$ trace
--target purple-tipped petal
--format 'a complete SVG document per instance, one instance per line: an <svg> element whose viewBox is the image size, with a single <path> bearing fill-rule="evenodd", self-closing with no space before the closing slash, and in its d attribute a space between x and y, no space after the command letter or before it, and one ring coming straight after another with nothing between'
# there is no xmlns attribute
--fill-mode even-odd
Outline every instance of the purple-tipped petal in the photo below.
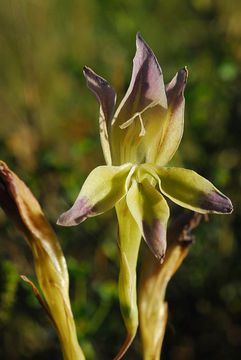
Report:
<svg viewBox="0 0 241 360"><path fill-rule="evenodd" d="M225 214L231 214L233 210L233 206L229 198L227 197L223 194L215 190L212 190L212 191L207 194L206 194L205 198L201 201L200 206L203 209L208 211L209 212Z"/></svg>
<svg viewBox="0 0 241 360"><path fill-rule="evenodd" d="M167 101L162 71L153 52L143 39L139 33L137 33L136 42L136 53L133 62L133 68L131 80L129 87L114 116L112 123L112 140L114 161L117 163L128 161L134 161L138 154L138 151L132 151L131 147L137 148L141 140L139 135L145 133L142 131L140 118L137 115L130 124L126 127L119 128L126 123L137 113L144 115L147 109L158 104L162 108L167 108ZM145 125L146 120L144 116L144 121L143 125ZM145 157L144 153L141 157Z"/></svg>
<svg viewBox="0 0 241 360"><path fill-rule="evenodd" d="M165 87L167 98L168 104L168 108L169 106L171 107L173 112L179 107L184 100L184 90L187 82L188 72L187 67L183 67L185 68L180 69L174 77Z"/></svg>
<svg viewBox="0 0 241 360"><path fill-rule="evenodd" d="M147 222L143 220L143 232L145 240L147 243L149 247L152 252L160 262L162 262L165 256L166 248L166 225L158 219L154 219L152 223L150 224Z"/></svg>
<svg viewBox="0 0 241 360"><path fill-rule="evenodd" d="M98 101L100 105L100 116L99 121L101 142L105 159L108 165L111 165L111 157L109 141L109 129L113 114L116 98L116 93L113 87L104 79L98 75L91 69L85 66L83 70L87 82L87 86L94 94Z"/></svg>
<svg viewBox="0 0 241 360"><path fill-rule="evenodd" d="M174 202L188 209L201 213L214 213L227 214L231 213L233 209L231 201L223 194L209 181L195 172L191 170L181 168L169 167L156 167L156 172L160 179L160 190Z"/></svg>
<svg viewBox="0 0 241 360"><path fill-rule="evenodd" d="M85 220L86 218L98 215L112 208L126 193L126 179L133 164L125 164L121 166L100 166L94 169L89 175L84 183L78 196L73 206L66 212L60 216L57 222L59 225L68 226L77 225Z"/></svg>
<svg viewBox="0 0 241 360"><path fill-rule="evenodd" d="M119 107L116 113L120 118L127 113L130 118L136 112L141 111L152 102L158 99L161 106L167 107L167 101L166 97L162 71L153 52L141 36L140 33L137 33L136 40L136 53L133 62L133 68L131 80L128 90Z"/></svg>
<svg viewBox="0 0 241 360"><path fill-rule="evenodd" d="M140 108L137 110L140 111L148 105L155 100L159 99L159 104L165 107L167 106L166 97L163 90L164 90L163 74L159 64L153 52L138 32L136 38L136 45L137 51L134 60L134 64L132 76L129 91L130 89L133 93L129 95L137 95L137 91L141 91L140 98ZM131 96L127 99L127 103L134 103Z"/></svg>
<svg viewBox="0 0 241 360"><path fill-rule="evenodd" d="M108 125L110 121L111 121L115 104L116 98L116 93L114 88L103 78L96 74L93 70L86 66L85 66L83 70L87 82L87 86L94 94L99 103L102 108L105 119Z"/></svg>
<svg viewBox="0 0 241 360"><path fill-rule="evenodd" d="M134 181L133 181L132 185L127 194L126 199L128 207L132 215L139 227L146 242L150 249L159 261L162 261L165 255L166 247L166 233L167 223L169 216L169 209L166 201L162 195L154 188L145 177L140 184Z"/></svg>
<svg viewBox="0 0 241 360"><path fill-rule="evenodd" d="M95 214L94 207L90 205L88 205L88 198L84 196L76 201L72 207L67 211L62 214L57 221L58 226L59 225L66 226L72 226L77 225L84 221L87 218L94 215Z"/></svg>
<svg viewBox="0 0 241 360"><path fill-rule="evenodd" d="M153 162L161 166L166 165L171 159L174 155L180 143L183 134L184 124L184 106L185 108L184 90L186 85L188 74L187 68L185 66L183 69L179 70L172 80L166 86L166 92L168 104L168 109L165 122L166 123L164 136L159 136L159 142L157 147L156 156Z"/></svg>

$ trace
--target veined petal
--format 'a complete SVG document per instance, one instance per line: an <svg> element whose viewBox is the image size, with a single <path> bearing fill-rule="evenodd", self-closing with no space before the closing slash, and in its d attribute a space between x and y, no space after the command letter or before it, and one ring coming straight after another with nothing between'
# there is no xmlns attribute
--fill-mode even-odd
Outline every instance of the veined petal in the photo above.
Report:
<svg viewBox="0 0 241 360"><path fill-rule="evenodd" d="M186 208L202 213L220 213L226 214L231 213L233 209L231 201L223 194L219 190L215 188L213 184L203 177L199 175L194 171L181 168L156 167L156 171L160 178L161 191L172 200L176 203Z"/></svg>
<svg viewBox="0 0 241 360"><path fill-rule="evenodd" d="M133 164L125 164L121 166L100 166L96 168L90 173L82 187L82 188L73 206L66 212L60 216L57 222L59 225L68 226L76 225L84 221L86 218L98 215L110 209L125 195L126 191L125 182L126 184L126 178Z"/></svg>
<svg viewBox="0 0 241 360"><path fill-rule="evenodd" d="M163 260L166 249L166 229L169 216L169 208L166 201L162 195L151 185L149 181L146 178L140 183L133 181L132 185L127 194L126 200L131 213L138 225L147 244L159 261Z"/></svg>
<svg viewBox="0 0 241 360"><path fill-rule="evenodd" d="M164 133L160 133L158 141L156 144L156 149L152 149L155 151L155 158L151 157L147 158L147 162L152 162L158 165L162 166L168 163L171 159L175 153L180 143L183 134L184 124L184 108L185 106L184 91L187 80L188 74L187 68L185 67L177 72L177 73L171 81L171 82L166 85L166 92L168 104L168 109L165 122L165 128L163 132Z"/></svg>
<svg viewBox="0 0 241 360"><path fill-rule="evenodd" d="M109 131L110 123L112 119L116 98L116 93L114 88L104 79L95 73L94 71L85 66L83 71L87 81L87 85L89 89L93 92L98 101L100 105L100 115L99 119L100 133L100 137L103 151L104 155L107 165L111 165L111 157L109 137Z"/></svg>
<svg viewBox="0 0 241 360"><path fill-rule="evenodd" d="M136 157L136 151L131 151L133 147L136 149L139 145L145 132L145 125L142 121L142 114L148 109L152 108L158 104L160 107L167 108L167 101L161 68L160 67L154 54L148 45L144 41L139 33L137 32L136 43L137 50L133 62L133 70L130 85L125 96L121 102L114 116L111 127L112 135L112 146L114 161L114 163L121 163L129 161L134 161Z"/></svg>

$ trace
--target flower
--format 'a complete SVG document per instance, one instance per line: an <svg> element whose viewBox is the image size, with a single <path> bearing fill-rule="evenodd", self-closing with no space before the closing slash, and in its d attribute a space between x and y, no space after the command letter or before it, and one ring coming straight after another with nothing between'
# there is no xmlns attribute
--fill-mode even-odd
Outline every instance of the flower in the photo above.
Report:
<svg viewBox="0 0 241 360"><path fill-rule="evenodd" d="M103 151L107 165L98 167L93 170L85 182L77 199L72 208L60 216L58 224L68 226L77 225L88 217L100 214L108 210L125 197L129 209L148 245L158 259L163 259L165 252L166 243L165 239L166 225L169 214L168 206L164 198L155 187L157 183L160 191L176 203L186 208L202 213L214 212L227 214L232 212L232 205L229 199L214 187L210 182L191 170L165 166L175 154L183 133L184 113L184 98L183 94L188 74L186 67L178 71L172 81L165 86L161 69L152 51L138 32L137 37L137 50L134 60L134 64L131 82L128 90L114 116L112 116L116 98L115 89L105 80L85 66L84 73L87 80L87 85L95 95L100 104L100 134Z"/></svg>
<svg viewBox="0 0 241 360"><path fill-rule="evenodd" d="M95 168L87 178L73 206L59 217L58 224L66 226L77 225L89 217L98 215L116 206L119 227L120 270L119 283L119 293L122 312L129 335L135 333L138 322L138 314L136 304L136 279L135 270L141 236L144 238L150 249L159 261L163 261L166 249L166 231L169 214L169 208L163 194L179 205L200 213L218 213L227 214L232 212L232 205L230 200L217 189L207 180L193 171L174 167L166 167L178 148L183 133L184 119L184 91L188 74L186 67L182 68L166 86L164 84L162 71L153 52L137 32L136 43L137 49L135 54L131 81L127 92L113 116L116 99L115 89L105 80L88 67L84 67L84 74L89 88L95 95L100 105L100 115L99 120L101 144L107 165Z"/></svg>

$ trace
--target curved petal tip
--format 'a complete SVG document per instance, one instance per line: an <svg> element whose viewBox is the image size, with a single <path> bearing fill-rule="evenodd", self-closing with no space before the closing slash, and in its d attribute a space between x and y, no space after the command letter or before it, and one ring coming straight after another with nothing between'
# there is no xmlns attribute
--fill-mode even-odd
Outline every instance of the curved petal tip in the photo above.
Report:
<svg viewBox="0 0 241 360"><path fill-rule="evenodd" d="M147 243L149 247L157 259L160 263L163 263L165 255L166 249L166 226L158 219L154 219L151 226L145 221L142 222L143 226L143 232L145 240Z"/></svg>
<svg viewBox="0 0 241 360"><path fill-rule="evenodd" d="M146 49L152 53L153 53L153 52L149 46L147 44L141 35L140 32L137 32L136 37L136 45L138 49L141 46L145 47Z"/></svg>
<svg viewBox="0 0 241 360"><path fill-rule="evenodd" d="M174 77L165 87L168 103L168 104L173 106L174 109L178 108L181 103L182 103L183 99L184 90L187 82L188 74L188 70L186 66L185 67L179 70Z"/></svg>
<svg viewBox="0 0 241 360"><path fill-rule="evenodd" d="M212 190L212 191L208 193L202 202L200 207L205 210L206 210L211 213L227 214L231 214L233 211L233 206L231 200L227 197L221 193L215 190Z"/></svg>
<svg viewBox="0 0 241 360"><path fill-rule="evenodd" d="M69 210L65 212L58 218L57 223L58 225L67 226L72 226L77 225L84 221L88 217L93 215L94 211L93 210L93 206L89 205L87 205L88 200L86 197L82 197L82 198L77 200L74 204Z"/></svg>
<svg viewBox="0 0 241 360"><path fill-rule="evenodd" d="M99 103L102 108L104 115L105 118L107 123L111 120L113 113L114 108L116 99L116 94L115 90L112 85L111 85L103 78L94 72L93 70L86 66L84 66L83 71L87 83L87 87L93 92Z"/></svg>

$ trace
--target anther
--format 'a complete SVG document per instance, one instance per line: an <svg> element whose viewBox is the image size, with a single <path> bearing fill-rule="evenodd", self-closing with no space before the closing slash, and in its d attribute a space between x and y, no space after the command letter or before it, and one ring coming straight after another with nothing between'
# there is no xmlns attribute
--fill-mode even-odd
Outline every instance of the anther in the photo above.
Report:
<svg viewBox="0 0 241 360"><path fill-rule="evenodd" d="M144 136L146 132L145 129L143 122L143 120L140 112L136 113L135 112L134 116L133 116L125 122L119 126L122 129L124 129L131 125L136 117L139 117L141 128L141 130L139 136Z"/></svg>

